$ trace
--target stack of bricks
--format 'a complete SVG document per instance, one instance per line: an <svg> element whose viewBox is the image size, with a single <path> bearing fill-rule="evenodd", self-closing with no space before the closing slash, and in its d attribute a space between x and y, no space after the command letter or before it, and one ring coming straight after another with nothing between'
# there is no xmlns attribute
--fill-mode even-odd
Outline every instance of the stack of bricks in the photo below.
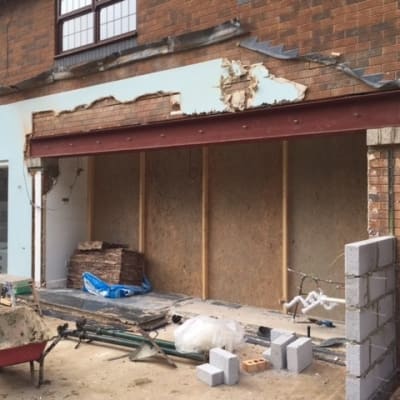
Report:
<svg viewBox="0 0 400 400"><path fill-rule="evenodd" d="M393 237L380 237L345 245L346 300L346 337L348 341L346 352L347 366L346 389L346 398L363 400L372 398L388 390L395 377L396 365L395 308L395 287L396 283L395 270L395 241Z"/></svg>
<svg viewBox="0 0 400 400"><path fill-rule="evenodd" d="M68 269L67 286L70 288L74 288L78 289L82 288L82 272L90 272L106 282L112 284L141 285L144 275L144 266L145 262L143 254L133 251L127 250L123 248L112 248L108 249L83 251L85 250L77 250L71 258Z"/></svg>

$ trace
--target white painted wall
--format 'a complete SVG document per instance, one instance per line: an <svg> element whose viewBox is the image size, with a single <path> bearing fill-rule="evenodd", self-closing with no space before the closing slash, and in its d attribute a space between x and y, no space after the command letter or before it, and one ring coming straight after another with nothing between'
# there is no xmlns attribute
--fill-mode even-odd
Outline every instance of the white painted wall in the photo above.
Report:
<svg viewBox="0 0 400 400"><path fill-rule="evenodd" d="M120 80L47 96L27 100L0 107L0 161L6 161L9 165L9 257L8 261L9 273L27 276L31 275L32 234L31 207L31 180L24 165L23 152L25 141L25 135L32 132L32 113L47 110L63 111L72 109L81 105L88 105L101 98L113 96L120 101L130 101L144 94L160 92L178 92L181 96L181 109L184 114L219 112L228 109L221 99L220 80L226 72L223 58ZM63 160L60 181L47 197L46 222L46 247L45 251L47 268L46 279L55 284L65 279L65 263L74 245L86 235L85 214L86 176L82 175L79 180L79 186L69 204L59 204L60 198L70 183L74 169L72 160ZM254 75L258 80L258 88L252 104L253 107L268 103L272 104L282 101L301 101L305 88L285 80L280 81L270 76L266 68L261 65L255 69Z"/></svg>
<svg viewBox="0 0 400 400"><path fill-rule="evenodd" d="M79 241L87 239L88 232L87 227L87 158L64 158L59 161L60 174L55 185L48 193L46 197L46 251L45 255L46 273L45 279L48 288L65 287L66 283L67 269L67 264ZM82 168L83 170L77 177L77 168Z"/></svg>
<svg viewBox="0 0 400 400"><path fill-rule="evenodd" d="M23 126L23 120L19 111L15 106L0 106L0 162L8 164L9 171L8 190L8 272L16 275L27 276L31 277L31 231L32 227L31 214L31 181L24 166L23 151L25 138Z"/></svg>

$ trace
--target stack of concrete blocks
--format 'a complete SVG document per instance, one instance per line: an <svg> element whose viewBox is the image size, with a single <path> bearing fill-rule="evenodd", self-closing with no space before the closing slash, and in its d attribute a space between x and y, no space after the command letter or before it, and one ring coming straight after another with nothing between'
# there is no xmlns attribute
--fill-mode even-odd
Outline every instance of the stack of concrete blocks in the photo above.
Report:
<svg viewBox="0 0 400 400"><path fill-rule="evenodd" d="M210 386L216 386L221 384L232 385L239 383L239 375L240 369L239 360L237 356L227 351L220 348L214 348L210 350L209 357L209 363L200 365L196 369L198 379L206 383Z"/></svg>
<svg viewBox="0 0 400 400"><path fill-rule="evenodd" d="M346 388L346 399L351 400L355 399L359 400L381 398L390 388L390 384L394 382L396 366L395 304L396 298L395 239L391 237L380 237L345 245L346 319L346 337L348 341L346 352L347 365Z"/></svg>
<svg viewBox="0 0 400 400"><path fill-rule="evenodd" d="M308 367L312 362L312 342L310 338L300 337L302 338L297 338L294 332L282 330L274 329L271 332L271 347L264 352L263 356L266 360L270 361L275 369L287 369L291 372L299 373Z"/></svg>

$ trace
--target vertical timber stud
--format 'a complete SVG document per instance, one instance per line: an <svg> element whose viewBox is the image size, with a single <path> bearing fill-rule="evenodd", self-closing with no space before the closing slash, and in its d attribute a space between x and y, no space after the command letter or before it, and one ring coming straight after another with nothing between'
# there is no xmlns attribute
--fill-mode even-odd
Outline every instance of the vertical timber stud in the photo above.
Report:
<svg viewBox="0 0 400 400"><path fill-rule="evenodd" d="M286 141L282 141L282 297L281 301L282 303L283 311L286 312L286 310L283 303L288 301L288 237L288 141L284 140Z"/></svg>
<svg viewBox="0 0 400 400"><path fill-rule="evenodd" d="M87 197L87 236L89 241L93 239L93 227L94 205L94 193L95 171L95 160L94 156L88 156L88 163L87 167L88 171L88 184L87 188L88 192Z"/></svg>
<svg viewBox="0 0 400 400"><path fill-rule="evenodd" d="M145 245L146 237L145 239L146 229L146 152L140 152L139 155L139 221L138 244L138 250L141 254L145 252Z"/></svg>
<svg viewBox="0 0 400 400"><path fill-rule="evenodd" d="M209 275L208 253L209 239L209 225L208 221L209 215L209 151L208 147L203 147L202 150L202 299L205 300L208 298L209 292L209 287L208 283Z"/></svg>

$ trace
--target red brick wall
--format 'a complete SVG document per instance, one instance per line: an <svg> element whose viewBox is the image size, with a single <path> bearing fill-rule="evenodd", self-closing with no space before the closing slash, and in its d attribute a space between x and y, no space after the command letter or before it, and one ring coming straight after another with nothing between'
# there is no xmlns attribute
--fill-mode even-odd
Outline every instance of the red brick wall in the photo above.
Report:
<svg viewBox="0 0 400 400"><path fill-rule="evenodd" d="M166 120L171 118L172 106L171 95L166 94L162 95L149 95L130 102L122 103L111 97L99 100L87 107L79 107L76 109L62 112L58 115L52 111L46 111L33 114L33 135L38 136L44 136L83 132L127 125L143 124L147 122L152 122Z"/></svg>
<svg viewBox="0 0 400 400"><path fill-rule="evenodd" d="M251 0L247 1L229 0L180 1L176 0L138 0L138 44L146 44L163 38L213 26L236 17L249 27L252 36L258 36L260 40L267 40L276 45L284 44L287 49L298 48L301 55L312 52L329 55L333 52L343 54L341 59L354 68L363 67L366 73L384 73L384 79L400 79L400 65L397 39L400 31L400 3L396 0L377 1L373 0L341 0L337 1L305 0ZM308 85L308 99L323 98L373 90L364 84L332 68L305 61L283 61L260 55L237 46L238 38L220 44L172 55L162 56L106 72L97 73L80 80L65 81L23 94L30 97L151 72L221 57L241 60L248 63L263 61L272 73ZM6 6L0 12L0 84L13 84L50 68L53 63L54 41L54 1L48 0L6 1ZM7 98L2 97L0 103L6 102ZM7 99L15 99L22 96L13 96Z"/></svg>

